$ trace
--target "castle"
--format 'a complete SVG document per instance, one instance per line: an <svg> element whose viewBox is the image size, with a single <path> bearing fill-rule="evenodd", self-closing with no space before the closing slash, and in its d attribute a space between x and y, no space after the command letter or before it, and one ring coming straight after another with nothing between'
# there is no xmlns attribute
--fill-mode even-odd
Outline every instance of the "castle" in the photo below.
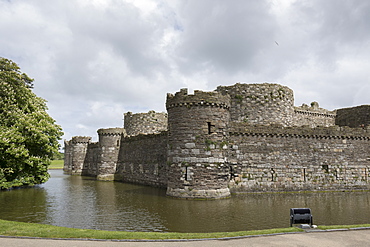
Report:
<svg viewBox="0 0 370 247"><path fill-rule="evenodd" d="M238 83L232 86L220 86L214 91L209 92L197 91L189 95L186 89L182 89L174 95L168 93L166 103L167 113L150 112L134 114L130 112L124 114L124 128L98 129L99 142L91 142L91 137L76 136L65 142L65 160L64 171L71 174L93 176L100 180L113 180L166 188L168 196L191 199L214 199L230 197L231 193L248 192L343 190L370 189L370 105L365 105L331 111L320 108L317 102L298 107L294 106L293 92L290 88L277 84L242 84Z"/></svg>

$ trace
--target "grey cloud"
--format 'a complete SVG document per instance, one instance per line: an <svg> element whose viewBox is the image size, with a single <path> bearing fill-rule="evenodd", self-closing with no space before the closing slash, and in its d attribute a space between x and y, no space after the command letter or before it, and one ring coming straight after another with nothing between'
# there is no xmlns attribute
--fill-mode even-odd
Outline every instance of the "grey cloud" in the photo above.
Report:
<svg viewBox="0 0 370 247"><path fill-rule="evenodd" d="M295 91L297 104L306 103L316 100L324 107L332 109L369 101L368 93L370 60L368 55L370 51L369 22L370 3L366 0L343 1L337 0L317 1L294 1L292 5L283 6L281 1L207 0L172 1L161 0L155 1L157 7L145 12L131 2L118 0L102 1L22 0L10 2L0 1L0 55L12 59L20 65L22 70L35 79L35 93L49 101L50 113L65 130L67 139L70 135L95 135L97 127L114 127L121 124L122 113L126 111L141 112L151 110L163 111L167 91L173 93L184 87L193 89L212 90L219 85L229 85L238 82L277 82L288 86Z"/></svg>
<svg viewBox="0 0 370 247"><path fill-rule="evenodd" d="M212 68L213 70L225 72L231 74L241 70L249 70L254 68L253 62L269 44L274 44L276 30L274 17L268 13L268 5L263 1L255 1L246 3L242 1L189 1L181 7L180 16L182 21L183 31L179 38L181 39L177 54L180 59L177 61L181 66L185 74L188 73L187 69L193 70L206 69Z"/></svg>

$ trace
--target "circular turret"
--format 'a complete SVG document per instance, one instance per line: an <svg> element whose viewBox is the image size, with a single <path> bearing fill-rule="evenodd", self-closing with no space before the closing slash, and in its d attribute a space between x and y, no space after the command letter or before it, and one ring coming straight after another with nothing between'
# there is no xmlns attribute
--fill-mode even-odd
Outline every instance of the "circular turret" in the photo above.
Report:
<svg viewBox="0 0 370 247"><path fill-rule="evenodd" d="M244 122L252 124L280 124L284 126L291 126L293 122L294 108L294 100L293 91L288 87L277 84L264 83L262 84L242 84L238 83L231 86L219 86L216 91L220 92L226 95L230 95L231 101L231 107L230 112L232 121L240 122Z"/></svg>
<svg viewBox="0 0 370 247"><path fill-rule="evenodd" d="M217 92L209 92L195 91L193 95L189 95L186 89L183 89L174 95L168 93L166 105L168 113L169 145L168 161L170 166L169 170L168 179L167 195L175 197L188 198L203 198L216 199L230 196L230 192L227 186L228 180L228 169L226 157L227 141L228 134L227 129L230 117L229 109L230 103L230 97Z"/></svg>
<svg viewBox="0 0 370 247"><path fill-rule="evenodd" d="M147 113L139 113L135 114L128 112L124 114L124 127L128 136L135 136L141 134L153 134L162 132L167 130L167 113L158 113L154 111L150 111Z"/></svg>
<svg viewBox="0 0 370 247"><path fill-rule="evenodd" d="M65 149L64 166L63 170L68 173L77 175L81 175L83 169L83 165L85 160L88 145L91 143L91 137L83 136L75 136L69 141L65 141Z"/></svg>
<svg viewBox="0 0 370 247"><path fill-rule="evenodd" d="M100 156L100 161L98 162L97 173L97 179L102 180L113 180L116 169L121 142L121 138L125 135L125 130L122 128L109 128L107 129L100 129L97 131L99 136L99 143L101 155Z"/></svg>

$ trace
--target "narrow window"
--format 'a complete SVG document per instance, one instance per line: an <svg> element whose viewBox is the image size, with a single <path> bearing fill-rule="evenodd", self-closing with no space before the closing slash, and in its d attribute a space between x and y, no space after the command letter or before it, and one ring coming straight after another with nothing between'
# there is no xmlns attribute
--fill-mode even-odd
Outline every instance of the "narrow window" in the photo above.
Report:
<svg viewBox="0 0 370 247"><path fill-rule="evenodd" d="M322 165L322 169L327 173L329 172L329 166L327 165Z"/></svg>
<svg viewBox="0 0 370 247"><path fill-rule="evenodd" d="M214 129L215 125L212 125L211 122L207 122L208 126L208 134L210 134L214 133Z"/></svg>
<svg viewBox="0 0 370 247"><path fill-rule="evenodd" d="M120 144L120 140L117 140L117 146L118 148Z"/></svg>
<svg viewBox="0 0 370 247"><path fill-rule="evenodd" d="M191 168L187 166L186 168L185 166L185 180L187 181L191 181L192 179L191 175L192 175L190 168L191 170Z"/></svg>

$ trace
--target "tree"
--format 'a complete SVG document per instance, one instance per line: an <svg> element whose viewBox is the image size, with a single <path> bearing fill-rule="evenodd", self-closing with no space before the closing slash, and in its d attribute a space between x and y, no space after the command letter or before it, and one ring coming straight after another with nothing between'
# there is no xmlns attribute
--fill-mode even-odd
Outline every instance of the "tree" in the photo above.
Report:
<svg viewBox="0 0 370 247"><path fill-rule="evenodd" d="M39 184L47 181L49 177L47 170L51 160L58 151L59 147L58 140L60 140L63 133L61 128L48 114L45 100L37 96L32 92L33 84L33 80L24 73L21 73L20 69L17 64L10 60L0 57L0 189L7 189L12 187Z"/></svg>

